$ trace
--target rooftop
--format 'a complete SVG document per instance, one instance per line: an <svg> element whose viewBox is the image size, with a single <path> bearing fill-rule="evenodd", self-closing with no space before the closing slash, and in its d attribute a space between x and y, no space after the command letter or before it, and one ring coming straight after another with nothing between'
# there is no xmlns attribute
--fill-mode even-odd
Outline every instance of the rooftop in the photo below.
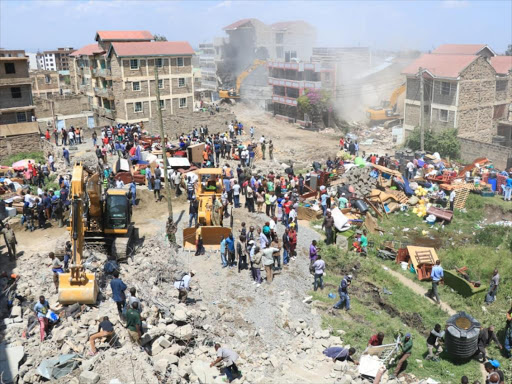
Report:
<svg viewBox="0 0 512 384"><path fill-rule="evenodd" d="M498 74L508 74L508 72L512 70L512 56L496 56L489 59L491 60L491 64Z"/></svg>
<svg viewBox="0 0 512 384"><path fill-rule="evenodd" d="M193 55L194 51L188 42L183 41L179 42L157 41L159 42L112 42L112 48L118 57L149 56L168 56L189 55Z"/></svg>
<svg viewBox="0 0 512 384"><path fill-rule="evenodd" d="M464 55L476 55L485 48L488 48L493 54L494 52L485 44L443 44L438 47L432 51L432 54L441 54Z"/></svg>
<svg viewBox="0 0 512 384"><path fill-rule="evenodd" d="M4 124L0 125L0 137L5 137L21 135L37 133L38 135L40 132L37 122L24 122L22 123L8 124Z"/></svg>
<svg viewBox="0 0 512 384"><path fill-rule="evenodd" d="M257 20L258 19L250 18L245 18L247 19L242 19L223 28L223 30L227 31L230 30L235 30L241 27L249 22Z"/></svg>
<svg viewBox="0 0 512 384"><path fill-rule="evenodd" d="M102 48L96 43L92 43L94 44L89 44L71 53L70 56L79 56L84 55L88 56L96 54L99 54L104 52Z"/></svg>
<svg viewBox="0 0 512 384"><path fill-rule="evenodd" d="M462 71L480 56L463 54L461 55L449 54L445 55L439 54L424 54L404 69L402 73L408 75L416 75L420 68L427 70L433 77L452 78L457 78Z"/></svg>
<svg viewBox="0 0 512 384"><path fill-rule="evenodd" d="M97 41L101 40L102 41L150 41L153 39L153 35L148 31L139 30L135 31L97 31L95 39Z"/></svg>

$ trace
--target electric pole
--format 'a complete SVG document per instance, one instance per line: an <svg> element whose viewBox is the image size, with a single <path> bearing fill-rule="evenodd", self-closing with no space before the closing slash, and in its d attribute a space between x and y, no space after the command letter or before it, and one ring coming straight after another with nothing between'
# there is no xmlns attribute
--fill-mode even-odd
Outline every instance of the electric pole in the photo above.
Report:
<svg viewBox="0 0 512 384"><path fill-rule="evenodd" d="M171 190L168 178L168 164L167 159L165 138L163 124L162 114L160 102L160 93L158 72L158 68L155 62L155 82L157 105L159 124L161 140L161 144L163 160L163 168L165 189L167 193L168 217L166 227L166 231L169 241L172 245L176 245L176 238L175 234L177 229L173 219L173 211L171 197Z"/></svg>
<svg viewBox="0 0 512 384"><path fill-rule="evenodd" d="M420 91L420 149L423 153L424 149L424 87L423 68L419 68Z"/></svg>

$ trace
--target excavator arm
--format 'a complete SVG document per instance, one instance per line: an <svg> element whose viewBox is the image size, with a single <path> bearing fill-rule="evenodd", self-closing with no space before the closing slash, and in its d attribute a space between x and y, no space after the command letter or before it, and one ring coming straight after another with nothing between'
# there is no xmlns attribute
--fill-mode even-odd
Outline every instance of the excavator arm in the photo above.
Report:
<svg viewBox="0 0 512 384"><path fill-rule="evenodd" d="M63 273L59 275L59 297L58 299L61 304L71 304L75 303L90 304L94 304L99 291L97 281L93 273L86 273L82 263L84 246L85 241L84 236L85 232L84 221L84 214L87 197L85 193L85 178L83 166L78 162L73 169L71 185L71 195L72 199L70 221L70 234L72 246L72 257L69 268L70 273Z"/></svg>
<svg viewBox="0 0 512 384"><path fill-rule="evenodd" d="M258 59L255 59L251 66L249 67L238 76L236 82L236 91L238 95L240 95L240 91L241 85L246 78L252 71L261 66L266 64L266 61Z"/></svg>
<svg viewBox="0 0 512 384"><path fill-rule="evenodd" d="M406 88L405 82L404 84L394 90L391 95L390 98L389 103L390 101L390 108L394 111L396 110L397 102L398 102L398 98L405 92Z"/></svg>

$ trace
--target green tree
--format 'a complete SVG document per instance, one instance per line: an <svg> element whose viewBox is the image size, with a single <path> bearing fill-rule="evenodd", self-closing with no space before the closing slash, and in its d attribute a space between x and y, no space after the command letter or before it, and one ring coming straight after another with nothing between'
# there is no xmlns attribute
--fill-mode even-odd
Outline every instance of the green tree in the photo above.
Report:
<svg viewBox="0 0 512 384"><path fill-rule="evenodd" d="M509 47L508 48L505 53L506 56L512 56L512 44L511 44L507 46Z"/></svg>
<svg viewBox="0 0 512 384"><path fill-rule="evenodd" d="M153 35L154 41L167 41L167 38L163 35L155 34Z"/></svg>
<svg viewBox="0 0 512 384"><path fill-rule="evenodd" d="M425 151L432 152L438 152L443 157L449 157L453 159L458 159L460 156L460 144L457 138L457 129L445 129L437 133L434 133L430 130L425 130L424 137L425 146L424 144ZM406 140L406 146L414 150L420 150L420 131L419 127L416 127Z"/></svg>

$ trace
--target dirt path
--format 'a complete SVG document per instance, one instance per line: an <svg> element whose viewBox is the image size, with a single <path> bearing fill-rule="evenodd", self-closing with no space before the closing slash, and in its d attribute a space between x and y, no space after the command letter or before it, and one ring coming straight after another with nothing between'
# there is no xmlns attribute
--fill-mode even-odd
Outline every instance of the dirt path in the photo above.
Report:
<svg viewBox="0 0 512 384"><path fill-rule="evenodd" d="M411 280L407 278L398 272L392 270L386 267L384 270L397 279L403 284L417 294L428 300L425 296L428 290ZM453 309L446 303L441 300L440 308L451 316L457 312Z"/></svg>

